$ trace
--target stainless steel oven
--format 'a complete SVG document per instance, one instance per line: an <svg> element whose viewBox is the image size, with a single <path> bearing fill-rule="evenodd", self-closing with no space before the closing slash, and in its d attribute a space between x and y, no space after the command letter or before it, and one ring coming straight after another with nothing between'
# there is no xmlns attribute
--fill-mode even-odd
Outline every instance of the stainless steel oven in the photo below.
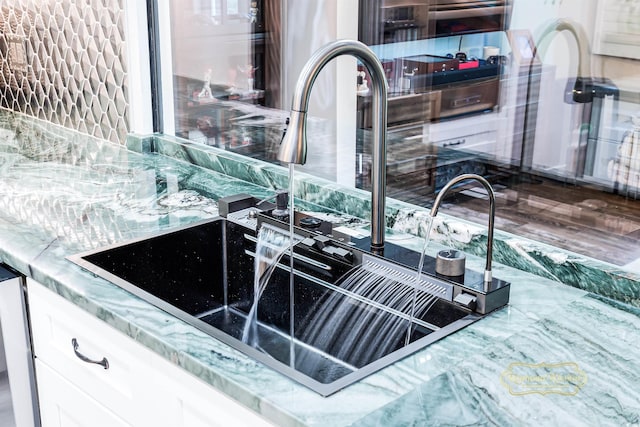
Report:
<svg viewBox="0 0 640 427"><path fill-rule="evenodd" d="M359 0L360 19L359 36L360 40L369 45L374 45L456 35L491 32L505 30L510 24L513 0Z"/></svg>
<svg viewBox="0 0 640 427"><path fill-rule="evenodd" d="M410 78L410 87L414 93L429 93L431 101L428 119L432 121L492 110L498 103L499 86L501 71L501 65L496 61L492 62L475 60L471 61L464 61L454 58L445 58L441 60L431 55L421 55L401 58L403 68L413 69L414 73ZM446 62L446 69L433 67L434 57L438 67Z"/></svg>
<svg viewBox="0 0 640 427"><path fill-rule="evenodd" d="M0 420L0 425L14 425L18 427L31 427L40 425L39 413L35 390L33 359L27 317L25 291L25 278L5 265L0 264L0 350L2 354L0 370L0 376L4 381L8 381L8 387L3 387L3 393L8 394L10 398L11 411L4 411Z"/></svg>
<svg viewBox="0 0 640 427"><path fill-rule="evenodd" d="M508 27L512 6L512 0L430 0L425 2L427 6L429 34L433 37L438 37L454 35L462 35L471 33L500 31Z"/></svg>
<svg viewBox="0 0 640 427"><path fill-rule="evenodd" d="M455 124L463 120L473 122L477 118L489 116L485 113L499 111L501 81L507 58L500 55L502 35L496 33L504 31L509 27L513 0L360 0L359 39L371 46L381 59L389 85L388 122L389 128L387 182L389 195L409 201L422 200L436 188L439 151L448 148L490 153L495 152L496 131L484 129L475 134ZM366 130L371 128L371 102L367 93L358 95L358 127ZM368 170L366 166L367 146L363 140L357 172L358 185L366 187ZM462 132L435 140L430 130L433 126L453 128Z"/></svg>
<svg viewBox="0 0 640 427"><path fill-rule="evenodd" d="M460 45L465 35L504 31L509 25L513 0L361 0L359 39L370 45L386 45L380 51L392 56L381 60L389 82L389 125L393 127L407 124L408 120L407 112L429 106L421 111L423 121L434 121L490 111L498 106L503 57L498 54L484 58L477 54L469 55L465 52L449 51L445 53L428 51L435 43L421 43L420 40L460 36ZM428 103L415 101L424 98L411 96L428 95ZM484 47L480 45L474 49L482 51ZM364 118L368 114L365 103ZM406 51L412 51L413 55L407 55ZM369 128L365 120L363 128Z"/></svg>

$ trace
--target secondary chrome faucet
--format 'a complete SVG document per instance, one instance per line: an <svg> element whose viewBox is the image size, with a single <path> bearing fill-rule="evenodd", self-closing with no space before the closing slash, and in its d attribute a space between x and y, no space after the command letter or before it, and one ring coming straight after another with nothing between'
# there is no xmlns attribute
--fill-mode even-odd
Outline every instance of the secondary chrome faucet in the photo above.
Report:
<svg viewBox="0 0 640 427"><path fill-rule="evenodd" d="M486 190L489 198L489 217L487 237L487 244L486 259L484 275L484 292L488 291L492 281L492 262L493 240L495 213L495 194L493 188L486 179L481 176L474 174L462 174L449 181L442 189L437 196L430 213L432 220L437 214L439 208L446 194L452 187L461 182L467 180L475 180L482 184Z"/></svg>
<svg viewBox="0 0 640 427"><path fill-rule="evenodd" d="M385 73L381 63L375 54L363 43L352 40L337 40L326 45L315 52L305 65L298 78L293 97L289 126L282 140L278 156L279 160L287 163L302 164L306 162L307 141L306 134L306 124L309 98L312 87L318 75L325 65L334 58L343 55L353 55L362 62L371 76L373 93L373 134L371 220L371 248L375 251L380 251L384 248L386 183L386 142L387 120L387 95L388 89Z"/></svg>
<svg viewBox="0 0 640 427"><path fill-rule="evenodd" d="M578 49L578 58L577 75L571 93L573 102L578 103L588 103L593 101L593 80L591 70L591 59L588 36L582 26L577 22L564 18L560 18L550 23L543 31L538 39L536 53L542 59L545 55L551 39L550 35L559 33L565 31L571 35L575 41Z"/></svg>

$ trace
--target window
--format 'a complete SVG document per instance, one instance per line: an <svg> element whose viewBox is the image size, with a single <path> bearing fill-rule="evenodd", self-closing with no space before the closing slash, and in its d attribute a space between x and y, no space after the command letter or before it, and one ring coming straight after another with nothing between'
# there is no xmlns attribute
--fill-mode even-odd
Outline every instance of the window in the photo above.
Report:
<svg viewBox="0 0 640 427"><path fill-rule="evenodd" d="M486 13L471 7L463 18L456 0L449 11L444 0L435 9L429 1L373 0L281 1L197 0L169 2L171 78L169 117L164 117L175 136L274 163L298 72L314 51L329 41L341 38L359 38L371 47L383 63L390 91L389 104L388 196L428 208L437 192L451 177L464 172L479 173L491 180L500 197L498 228L640 271L640 214L640 117L640 63L630 55L608 56L602 44L611 38L597 29L615 28L597 11L610 1L553 1L523 0L482 2ZM311 95L309 161L301 170L350 186L368 188L370 157L369 137L371 101L367 93L370 78L355 60L341 59L321 73ZM475 221L487 211L482 194L470 187L460 192L449 213Z"/></svg>

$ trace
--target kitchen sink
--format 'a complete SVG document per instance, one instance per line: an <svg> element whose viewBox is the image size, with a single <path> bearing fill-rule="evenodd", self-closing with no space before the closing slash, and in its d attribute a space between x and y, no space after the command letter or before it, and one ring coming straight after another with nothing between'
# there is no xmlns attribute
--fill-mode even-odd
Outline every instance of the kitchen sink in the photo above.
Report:
<svg viewBox="0 0 640 427"><path fill-rule="evenodd" d="M355 241L332 241L320 232L298 230L300 242L296 244L293 264L284 254L260 297L250 340L245 336L254 298L254 261L259 225L246 217L240 221L220 217L149 237L68 257L71 261L119 286L322 395L327 396L480 319L488 312L508 302L509 283L497 281L491 294L484 294L481 287L424 275L421 282L414 280L415 273L408 266L361 250L368 244ZM358 293L358 276L387 287L388 298L382 300ZM406 298L425 296L430 306L412 318ZM388 250L406 263L417 265L419 254L400 248ZM459 303L461 294L475 296L477 303L473 305ZM278 222L264 216L264 223ZM291 264L294 271L294 281L290 280ZM398 302L400 293L406 297Z"/></svg>

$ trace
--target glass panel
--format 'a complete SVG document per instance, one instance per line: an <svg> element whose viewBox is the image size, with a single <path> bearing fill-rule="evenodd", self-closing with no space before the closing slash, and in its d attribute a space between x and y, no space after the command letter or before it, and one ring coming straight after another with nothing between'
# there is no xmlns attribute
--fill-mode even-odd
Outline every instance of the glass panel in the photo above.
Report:
<svg viewBox="0 0 640 427"><path fill-rule="evenodd" d="M238 0L227 0L227 15L235 15L239 14L239 9Z"/></svg>
<svg viewBox="0 0 640 427"><path fill-rule="evenodd" d="M211 0L211 16L216 18L221 16L222 12L221 0Z"/></svg>
<svg viewBox="0 0 640 427"><path fill-rule="evenodd" d="M339 0L283 2L279 0L237 1L171 1L173 69L176 135L205 144L274 162L297 76L312 52L336 38L358 38L370 46L383 64L389 89L387 193L390 197L430 208L435 194L454 176L467 172L481 174L491 181L499 195L498 227L507 231L640 271L640 208L640 64L638 60L640 0L560 0ZM308 161L302 170L352 187L369 188L371 161L371 75L357 62L332 61L314 85L310 107ZM464 186L447 213L474 221L487 214L481 190Z"/></svg>
<svg viewBox="0 0 640 427"><path fill-rule="evenodd" d="M212 0L208 3L175 1L171 2L172 44L175 120L176 135L204 144L225 147L238 147L250 145L250 140L240 128L230 136L223 125L233 116L232 108L223 102L229 101L253 105L265 105L264 76L264 38L253 31L256 25L257 14L240 16L241 7L237 0Z"/></svg>
<svg viewBox="0 0 640 427"><path fill-rule="evenodd" d="M175 136L275 163L277 150L282 136L293 90L300 71L313 52L329 41L338 39L338 32L357 39L357 13L346 13L347 6L357 12L357 0L320 2L291 2L284 7L280 0L235 1L231 0L171 1L168 11L171 28L171 44L173 93L164 95L172 98L175 115L164 120L175 124ZM317 135L310 142L308 161L301 169L333 180L337 179L338 169L347 170L349 177L340 181L353 187L355 170L355 115L357 65L354 58L350 64L334 60L318 78L310 102L309 132ZM341 146L348 154L339 156L336 142L339 132L347 132L350 147ZM345 15L343 22L348 22L347 31L338 28L334 18L337 14ZM354 105L345 116L338 111L344 103ZM293 29L314 28L314 32L298 33ZM282 29L285 22L291 30ZM344 98L345 102L338 103L337 98ZM348 75L338 79L338 73Z"/></svg>

